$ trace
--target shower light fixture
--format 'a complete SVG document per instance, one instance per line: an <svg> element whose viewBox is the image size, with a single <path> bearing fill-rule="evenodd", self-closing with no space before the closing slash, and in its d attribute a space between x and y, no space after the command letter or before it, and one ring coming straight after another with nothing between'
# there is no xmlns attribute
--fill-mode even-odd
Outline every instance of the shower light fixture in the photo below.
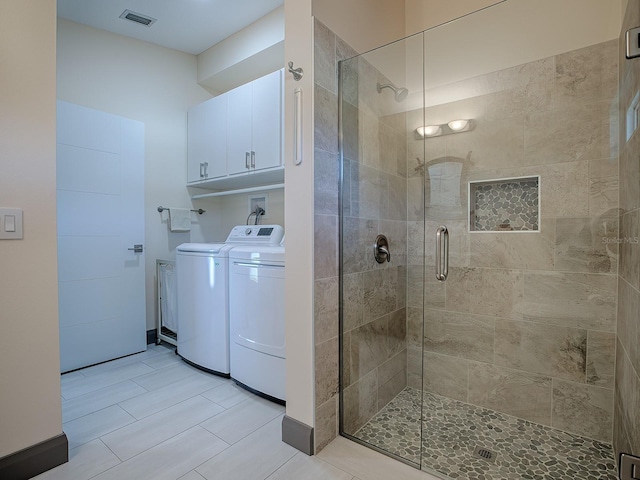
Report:
<svg viewBox="0 0 640 480"><path fill-rule="evenodd" d="M433 137L468 131L472 130L474 126L474 122L469 119L458 119L447 122L446 124L421 126L416 129L417 134L420 138L429 137Z"/></svg>
<svg viewBox="0 0 640 480"><path fill-rule="evenodd" d="M429 125L427 126L422 126L417 128L416 130L418 134L422 137L428 137L440 135L442 132L441 127L438 125Z"/></svg>
<svg viewBox="0 0 640 480"><path fill-rule="evenodd" d="M447 124L452 131L457 132L461 131L466 128L468 124L468 120L464 119L461 119L457 120L453 120L447 123Z"/></svg>

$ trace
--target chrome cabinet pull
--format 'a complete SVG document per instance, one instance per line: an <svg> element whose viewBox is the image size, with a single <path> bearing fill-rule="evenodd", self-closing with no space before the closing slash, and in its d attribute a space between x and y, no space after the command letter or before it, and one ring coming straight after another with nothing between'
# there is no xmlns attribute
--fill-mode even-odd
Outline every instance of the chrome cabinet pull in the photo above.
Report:
<svg viewBox="0 0 640 480"><path fill-rule="evenodd" d="M249 152L252 154L250 155L251 161L251 168L255 169L256 165L255 160L255 152L253 151Z"/></svg>
<svg viewBox="0 0 640 480"><path fill-rule="evenodd" d="M449 233L446 226L439 226L436 231L435 273L437 281L446 281L448 274L449 237Z"/></svg>
<svg viewBox="0 0 640 480"><path fill-rule="evenodd" d="M201 162L200 165L200 178L204 178L204 163Z"/></svg>
<svg viewBox="0 0 640 480"><path fill-rule="evenodd" d="M207 178L208 178L208 162L204 162L204 177Z"/></svg>
<svg viewBox="0 0 640 480"><path fill-rule="evenodd" d="M250 167L250 154L247 150L247 152L245 152L245 166L248 170Z"/></svg>

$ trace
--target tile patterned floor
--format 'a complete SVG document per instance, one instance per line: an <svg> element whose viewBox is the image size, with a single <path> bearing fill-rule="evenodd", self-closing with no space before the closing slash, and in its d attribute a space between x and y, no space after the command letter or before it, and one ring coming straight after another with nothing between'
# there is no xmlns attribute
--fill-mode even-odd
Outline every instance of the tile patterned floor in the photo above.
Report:
<svg viewBox="0 0 640 480"><path fill-rule="evenodd" d="M522 420L490 410L427 393L424 397L425 405L425 415L423 425L423 465L452 479L496 480L513 479L562 480L615 480L617 476L611 445L559 431L554 429ZM416 389L407 388L356 433L356 437L416 463L420 461L420 433L418 429L420 413L420 392ZM494 463L472 456L474 447L489 448L497 454Z"/></svg>
<svg viewBox="0 0 640 480"><path fill-rule="evenodd" d="M186 364L170 348L150 344L145 352L67 374L62 376L63 427L70 444L70 462L35 477L39 480L134 480L267 480L387 480L392 477L413 480L438 480L433 476L422 472L342 438L336 439L317 456L306 456L281 441L281 423L285 408L254 395L236 386L233 381L205 373Z"/></svg>

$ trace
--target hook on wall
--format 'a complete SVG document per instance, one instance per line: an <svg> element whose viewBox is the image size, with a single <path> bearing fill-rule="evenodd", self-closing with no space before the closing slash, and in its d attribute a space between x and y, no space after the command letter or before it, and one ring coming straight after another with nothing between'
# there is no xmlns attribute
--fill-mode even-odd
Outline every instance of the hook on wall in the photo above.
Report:
<svg viewBox="0 0 640 480"><path fill-rule="evenodd" d="M293 63L291 60L288 64L288 71L292 74L295 81L298 81L302 78L303 74L303 69L301 68L293 68Z"/></svg>

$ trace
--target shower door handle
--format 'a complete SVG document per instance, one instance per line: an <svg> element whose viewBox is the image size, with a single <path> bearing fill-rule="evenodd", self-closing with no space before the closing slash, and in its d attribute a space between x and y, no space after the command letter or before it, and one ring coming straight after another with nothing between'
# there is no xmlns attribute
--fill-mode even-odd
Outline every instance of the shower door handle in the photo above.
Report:
<svg viewBox="0 0 640 480"><path fill-rule="evenodd" d="M448 274L449 239L449 233L446 226L439 226L436 231L436 244L435 261L436 279L439 281L446 281Z"/></svg>

